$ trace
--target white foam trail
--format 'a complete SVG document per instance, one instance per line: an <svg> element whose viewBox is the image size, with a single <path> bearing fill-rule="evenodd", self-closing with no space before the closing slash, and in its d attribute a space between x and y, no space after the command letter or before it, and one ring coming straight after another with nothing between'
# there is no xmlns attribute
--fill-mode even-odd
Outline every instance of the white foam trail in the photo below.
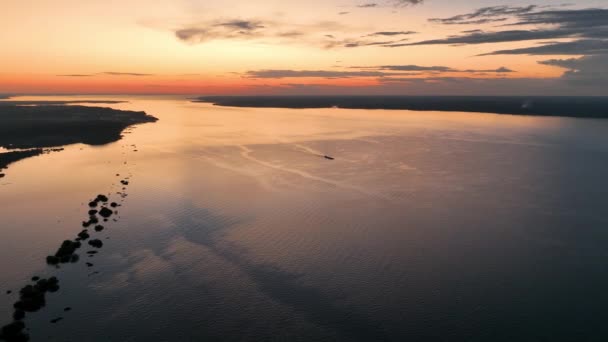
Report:
<svg viewBox="0 0 608 342"><path fill-rule="evenodd" d="M390 201L390 197L380 194L368 191L366 189L342 182L320 177L298 169L289 168L264 161L251 156L253 150L246 146L238 145L241 150L241 155L246 159L264 166L270 168L297 175L301 177L349 190L368 196L383 200Z"/></svg>

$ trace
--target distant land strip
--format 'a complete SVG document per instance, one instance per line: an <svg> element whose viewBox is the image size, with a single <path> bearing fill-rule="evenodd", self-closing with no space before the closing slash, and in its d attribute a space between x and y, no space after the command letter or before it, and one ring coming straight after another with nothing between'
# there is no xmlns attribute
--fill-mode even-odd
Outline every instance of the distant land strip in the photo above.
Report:
<svg viewBox="0 0 608 342"><path fill-rule="evenodd" d="M70 100L66 101L56 100L52 100L50 101L0 101L0 106L12 106L19 105L23 106L56 105L85 104L114 104L125 103L129 101L100 100ZM0 94L0 99L10 99L11 96L3 97Z"/></svg>
<svg viewBox="0 0 608 342"><path fill-rule="evenodd" d="M533 96L529 97L519 96L377 96L203 96L194 100L194 102L205 102L220 106L272 108L291 108L295 109L316 108L373 109L425 111L466 112L520 115L552 116L585 118L608 118L608 97L551 97Z"/></svg>

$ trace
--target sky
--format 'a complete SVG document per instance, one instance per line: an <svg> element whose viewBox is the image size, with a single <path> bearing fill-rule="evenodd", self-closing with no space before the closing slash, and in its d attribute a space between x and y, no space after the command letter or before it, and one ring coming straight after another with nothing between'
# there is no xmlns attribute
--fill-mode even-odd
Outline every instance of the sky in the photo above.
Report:
<svg viewBox="0 0 608 342"><path fill-rule="evenodd" d="M271 0L3 0L0 13L0 94L96 94L297 95L335 94L446 95L608 95L608 0L507 1L503 0L311 0L303 1Z"/></svg>

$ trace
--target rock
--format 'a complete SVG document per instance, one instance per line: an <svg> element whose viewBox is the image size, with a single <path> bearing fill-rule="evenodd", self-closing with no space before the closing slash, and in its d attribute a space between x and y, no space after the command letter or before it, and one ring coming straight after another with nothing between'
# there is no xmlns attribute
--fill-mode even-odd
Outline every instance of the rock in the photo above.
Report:
<svg viewBox="0 0 608 342"><path fill-rule="evenodd" d="M5 174L4 173L0 173L0 178L6 177L5 176Z"/></svg>
<svg viewBox="0 0 608 342"><path fill-rule="evenodd" d="M65 240L55 254L55 256L63 260L67 255L68 259L77 249L81 247L81 243L77 241Z"/></svg>
<svg viewBox="0 0 608 342"><path fill-rule="evenodd" d="M88 262L86 263L87 267L91 267L95 265L89 262Z"/></svg>
<svg viewBox="0 0 608 342"><path fill-rule="evenodd" d="M39 278L41 277L36 276L34 276L30 279L35 282L41 279Z"/></svg>
<svg viewBox="0 0 608 342"><path fill-rule="evenodd" d="M129 183L129 181L125 180L121 180L121 184L126 185L130 184Z"/></svg>
<svg viewBox="0 0 608 342"><path fill-rule="evenodd" d="M97 210L93 209L91 210L89 210L88 214L90 215L88 216L93 216L97 214L98 212Z"/></svg>
<svg viewBox="0 0 608 342"><path fill-rule="evenodd" d="M46 260L47 264L52 265L57 265L59 262L60 261L58 257L54 256L47 256Z"/></svg>
<svg viewBox="0 0 608 342"><path fill-rule="evenodd" d="M103 230L104 230L104 226L100 225L96 225L98 226L95 226L95 231L99 232Z"/></svg>
<svg viewBox="0 0 608 342"><path fill-rule="evenodd" d="M65 307L64 310L64 312L67 312L72 310L71 307Z"/></svg>
<svg viewBox="0 0 608 342"><path fill-rule="evenodd" d="M98 218L95 216L90 216L89 219L89 223L91 224L95 224L99 222Z"/></svg>
<svg viewBox="0 0 608 342"><path fill-rule="evenodd" d="M57 317L59 318L52 319L50 322L54 324L59 322L60 321L64 319L61 317Z"/></svg>
<svg viewBox="0 0 608 342"><path fill-rule="evenodd" d="M90 202L89 203L89 207L93 208L97 207L98 203L96 201L92 201Z"/></svg>
<svg viewBox="0 0 608 342"><path fill-rule="evenodd" d="M100 215L105 218L109 218L113 213L112 210L109 209L105 207L103 207L99 212Z"/></svg>
<svg viewBox="0 0 608 342"><path fill-rule="evenodd" d="M98 239L94 239L94 240L89 241L89 245L96 248L101 248L103 246L103 242L102 241Z"/></svg>
<svg viewBox="0 0 608 342"><path fill-rule="evenodd" d="M7 290L6 293L8 295L12 293L12 290Z"/></svg>
<svg viewBox="0 0 608 342"><path fill-rule="evenodd" d="M84 230L82 231L78 234L78 236L81 240L85 240L89 238L91 236L89 235L87 230Z"/></svg>
<svg viewBox="0 0 608 342"><path fill-rule="evenodd" d="M96 199L97 202L108 202L108 200L109 200L107 196L101 194L97 196Z"/></svg>
<svg viewBox="0 0 608 342"><path fill-rule="evenodd" d="M41 279L34 285L27 285L20 290L20 299L13 305L16 310L16 315L19 310L26 312L33 312L39 310L46 305L45 296L46 292L56 292L59 288L57 277L52 277L48 279Z"/></svg>
<svg viewBox="0 0 608 342"><path fill-rule="evenodd" d="M13 319L17 321L23 320L25 317L25 311L18 309L14 311L13 315Z"/></svg>
<svg viewBox="0 0 608 342"><path fill-rule="evenodd" d="M91 251L87 251L87 254L93 255L98 253L98 251L93 250Z"/></svg>
<svg viewBox="0 0 608 342"><path fill-rule="evenodd" d="M2 327L0 337L7 341L16 342L22 342L29 341L29 336L24 333L25 325L22 321L16 321Z"/></svg>
<svg viewBox="0 0 608 342"><path fill-rule="evenodd" d="M119 205L115 202L113 202L109 205L113 208L115 208Z"/></svg>

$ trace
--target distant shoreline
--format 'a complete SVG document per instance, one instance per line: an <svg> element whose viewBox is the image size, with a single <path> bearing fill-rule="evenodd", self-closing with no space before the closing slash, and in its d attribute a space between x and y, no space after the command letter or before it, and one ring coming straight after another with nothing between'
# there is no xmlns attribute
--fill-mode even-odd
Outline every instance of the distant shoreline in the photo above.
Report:
<svg viewBox="0 0 608 342"><path fill-rule="evenodd" d="M465 112L561 117L592 118L608 118L608 97L549 97L533 96L527 97L519 96L377 96L204 96L196 98L193 102L199 102L212 103L219 106L268 108L312 109L317 108L370 109L427 111Z"/></svg>

